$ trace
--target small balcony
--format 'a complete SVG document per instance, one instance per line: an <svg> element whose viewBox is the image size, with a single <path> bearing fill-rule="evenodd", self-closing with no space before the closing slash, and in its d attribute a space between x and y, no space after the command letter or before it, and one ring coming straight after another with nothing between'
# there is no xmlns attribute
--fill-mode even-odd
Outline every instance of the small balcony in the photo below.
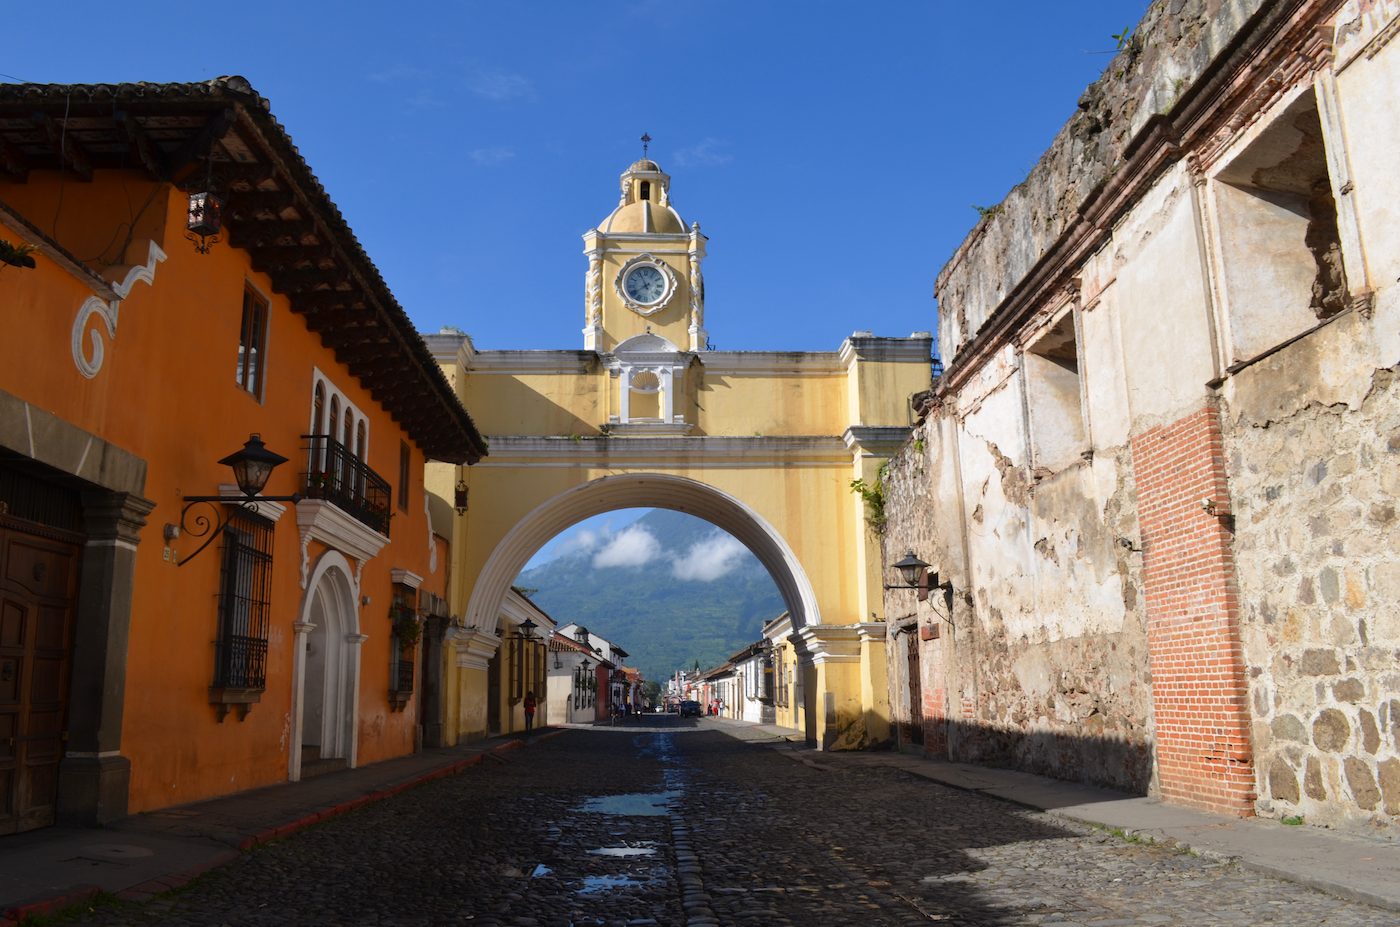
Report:
<svg viewBox="0 0 1400 927"><path fill-rule="evenodd" d="M348 447L327 436L303 436L308 462L303 495L329 501L365 525L387 537L391 514L391 488L389 483L353 454Z"/></svg>

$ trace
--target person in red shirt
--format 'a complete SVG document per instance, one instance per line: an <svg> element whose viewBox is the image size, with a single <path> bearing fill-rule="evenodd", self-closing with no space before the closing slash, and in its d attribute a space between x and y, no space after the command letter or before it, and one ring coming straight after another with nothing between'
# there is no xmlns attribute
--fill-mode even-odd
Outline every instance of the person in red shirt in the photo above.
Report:
<svg viewBox="0 0 1400 927"><path fill-rule="evenodd" d="M530 734L533 728L534 718L536 710L536 699L533 691L528 691L524 700L525 728L525 733Z"/></svg>

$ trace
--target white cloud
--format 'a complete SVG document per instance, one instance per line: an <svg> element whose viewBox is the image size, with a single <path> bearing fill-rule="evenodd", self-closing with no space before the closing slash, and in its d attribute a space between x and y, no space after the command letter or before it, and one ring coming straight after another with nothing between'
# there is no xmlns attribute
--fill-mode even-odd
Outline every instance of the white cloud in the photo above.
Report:
<svg viewBox="0 0 1400 927"><path fill-rule="evenodd" d="M498 101L520 98L531 100L535 98L533 86L528 80L518 75L495 72L481 73L470 85L470 89L479 96Z"/></svg>
<svg viewBox="0 0 1400 927"><path fill-rule="evenodd" d="M470 157L479 165L495 165L515 157L513 150L502 147L476 149L470 152Z"/></svg>
<svg viewBox="0 0 1400 927"><path fill-rule="evenodd" d="M673 575L680 580L710 582L725 576L739 566L747 550L739 541L727 534L716 533L694 545L684 556L676 560L672 566Z"/></svg>
<svg viewBox="0 0 1400 927"><path fill-rule="evenodd" d="M708 137L696 145L675 151L671 157L678 166L684 167L707 166L719 166L732 161L732 156L722 150L730 143L712 137Z"/></svg>
<svg viewBox="0 0 1400 927"><path fill-rule="evenodd" d="M640 527L628 527L619 533L611 535L604 547L593 557L593 568L618 567L640 567L661 555L662 551L660 543L649 531Z"/></svg>

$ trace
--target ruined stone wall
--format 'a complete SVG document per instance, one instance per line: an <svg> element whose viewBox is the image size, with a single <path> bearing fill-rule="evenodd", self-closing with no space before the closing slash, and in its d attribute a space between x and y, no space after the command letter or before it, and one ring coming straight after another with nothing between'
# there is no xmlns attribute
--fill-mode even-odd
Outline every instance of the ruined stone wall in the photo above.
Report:
<svg viewBox="0 0 1400 927"><path fill-rule="evenodd" d="M1124 47L1107 66L1101 78L1086 89L1076 109L1025 181L1015 187L977 226L941 270L934 289L939 300L956 308L940 317L939 344L946 362L980 330L1002 300L1026 275L1057 238L1087 195L1115 169L1126 147L1153 114L1169 112L1183 94L1266 0L1162 0L1151 4Z"/></svg>
<svg viewBox="0 0 1400 927"><path fill-rule="evenodd" d="M1301 816L1309 823L1385 829L1396 835L1400 801L1400 524L1395 507L1400 481L1400 388L1395 369L1378 368L1364 356L1375 321L1355 312L1236 377L1228 445L1242 617L1261 811L1278 817Z"/></svg>

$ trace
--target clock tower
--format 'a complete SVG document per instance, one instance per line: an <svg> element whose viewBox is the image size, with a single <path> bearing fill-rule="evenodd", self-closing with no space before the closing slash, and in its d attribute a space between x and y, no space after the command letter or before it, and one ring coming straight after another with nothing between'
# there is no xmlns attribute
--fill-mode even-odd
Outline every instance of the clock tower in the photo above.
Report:
<svg viewBox="0 0 1400 927"><path fill-rule="evenodd" d="M653 161L645 158L632 164L621 176L619 203L606 219L583 236L589 265L586 278L584 348L608 354L630 338L650 333L683 350L696 353L706 351L707 334L704 328L704 288L701 266L705 253L705 238L696 222L688 227L670 202L670 177Z"/></svg>

